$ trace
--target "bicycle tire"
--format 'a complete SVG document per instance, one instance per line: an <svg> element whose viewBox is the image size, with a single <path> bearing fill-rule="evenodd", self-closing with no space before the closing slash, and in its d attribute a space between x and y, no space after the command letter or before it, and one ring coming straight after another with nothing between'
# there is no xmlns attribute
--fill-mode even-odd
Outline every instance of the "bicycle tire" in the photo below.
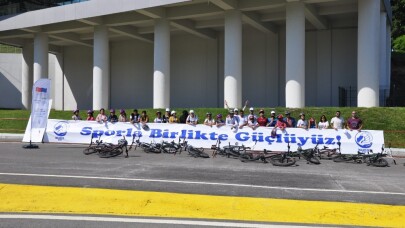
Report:
<svg viewBox="0 0 405 228"><path fill-rule="evenodd" d="M320 164L320 162L318 158L314 157L312 157L305 159L310 163L319 165L317 164Z"/></svg>
<svg viewBox="0 0 405 228"><path fill-rule="evenodd" d="M352 160L353 159L344 155L339 155L332 159L334 162L347 162Z"/></svg>
<svg viewBox="0 0 405 228"><path fill-rule="evenodd" d="M93 147L88 147L90 148L85 148L83 151L83 152L85 155L89 155L97 152L97 150Z"/></svg>
<svg viewBox="0 0 405 228"><path fill-rule="evenodd" d="M199 153L199 157L206 158L210 158L210 157L207 153L202 151L202 152Z"/></svg>
<svg viewBox="0 0 405 228"><path fill-rule="evenodd" d="M284 156L280 154L281 155L275 155L271 157L270 158L270 163L275 166L283 166L283 167L295 165L296 161L293 157L286 156L285 158Z"/></svg>
<svg viewBox="0 0 405 228"><path fill-rule="evenodd" d="M242 162L246 162L251 161L251 157L247 154L243 154L239 156L239 160Z"/></svg>
<svg viewBox="0 0 405 228"><path fill-rule="evenodd" d="M379 157L381 158L376 159L376 160L369 163L371 165L377 167L387 167L388 165L388 161L386 159Z"/></svg>
<svg viewBox="0 0 405 228"><path fill-rule="evenodd" d="M108 152L104 153L101 154L100 152L99 156L101 158L108 158L115 157L122 154L123 152L122 148L117 148L115 149L114 149Z"/></svg>
<svg viewBox="0 0 405 228"><path fill-rule="evenodd" d="M175 147L171 145L167 146L163 146L162 149L164 153L174 154L178 152L178 149Z"/></svg>

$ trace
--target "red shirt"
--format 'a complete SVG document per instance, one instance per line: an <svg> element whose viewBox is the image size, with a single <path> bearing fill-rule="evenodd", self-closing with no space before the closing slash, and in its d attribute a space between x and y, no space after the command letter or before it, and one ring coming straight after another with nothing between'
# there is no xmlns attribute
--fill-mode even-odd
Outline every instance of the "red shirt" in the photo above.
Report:
<svg viewBox="0 0 405 228"><path fill-rule="evenodd" d="M277 120L276 127L281 128L286 128L287 126L286 122L283 120Z"/></svg>
<svg viewBox="0 0 405 228"><path fill-rule="evenodd" d="M260 127L261 126L266 126L268 121L268 119L267 118L263 116L259 116L257 119L257 121Z"/></svg>

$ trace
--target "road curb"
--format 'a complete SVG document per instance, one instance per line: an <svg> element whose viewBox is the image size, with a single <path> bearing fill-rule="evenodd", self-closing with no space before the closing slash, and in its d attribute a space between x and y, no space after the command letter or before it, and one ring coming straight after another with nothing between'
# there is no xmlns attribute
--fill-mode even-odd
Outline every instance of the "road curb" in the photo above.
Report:
<svg viewBox="0 0 405 228"><path fill-rule="evenodd" d="M20 134L4 133L0 133L0 142L22 142L22 141L24 134Z"/></svg>
<svg viewBox="0 0 405 228"><path fill-rule="evenodd" d="M22 142L22 141L24 134L20 134L4 133L0 133L0 142ZM391 148L392 154L393 156L397 156L404 157L405 155L405 148Z"/></svg>

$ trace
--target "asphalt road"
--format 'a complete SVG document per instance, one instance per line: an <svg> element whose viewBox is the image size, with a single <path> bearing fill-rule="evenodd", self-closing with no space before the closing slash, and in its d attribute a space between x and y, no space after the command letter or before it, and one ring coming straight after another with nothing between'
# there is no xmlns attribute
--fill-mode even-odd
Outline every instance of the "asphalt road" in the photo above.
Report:
<svg viewBox="0 0 405 228"><path fill-rule="evenodd" d="M100 158L96 155L84 155L82 151L85 145L47 144L40 144L40 149L27 150L22 148L22 143L0 143L0 183L54 186L70 186L75 187L134 190L228 196L241 196L271 198L325 201L354 202L395 205L405 205L405 194L404 159L396 159L397 165L391 164L390 167L383 168L368 166L364 164L336 163L332 161L322 160L320 165L307 164L304 160L299 160L296 166L288 167L277 167L259 162L242 163L237 159L232 159L221 157L207 159L190 157L185 153L175 155L163 154L148 154L140 150L130 152L130 158L119 157L106 159ZM3 218L1 228L8 224L12 227L17 220ZM92 226L90 220L87 225Z"/></svg>

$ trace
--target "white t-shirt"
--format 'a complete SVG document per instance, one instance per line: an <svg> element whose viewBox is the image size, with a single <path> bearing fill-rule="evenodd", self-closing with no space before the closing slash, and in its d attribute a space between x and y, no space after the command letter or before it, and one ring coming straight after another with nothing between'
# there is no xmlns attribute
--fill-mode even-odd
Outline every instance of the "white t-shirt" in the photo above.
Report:
<svg viewBox="0 0 405 228"><path fill-rule="evenodd" d="M344 122L344 118L343 117L337 118L339 117L333 117L331 120L331 124L332 124L334 129L343 129Z"/></svg>
<svg viewBox="0 0 405 228"><path fill-rule="evenodd" d="M209 120L207 117L204 122L204 124L209 124L213 125L215 122L215 120L213 119Z"/></svg>
<svg viewBox="0 0 405 228"><path fill-rule="evenodd" d="M298 127L296 128L308 128L308 121L306 120L299 119L296 126Z"/></svg>
<svg viewBox="0 0 405 228"><path fill-rule="evenodd" d="M319 122L318 124L318 128L321 129L325 129L329 127L329 122L327 121L323 122Z"/></svg>
<svg viewBox="0 0 405 228"><path fill-rule="evenodd" d="M226 119L226 120L225 124L229 126L238 126L238 120L236 116L230 117L229 115Z"/></svg>
<svg viewBox="0 0 405 228"><path fill-rule="evenodd" d="M187 123L197 124L198 118L195 114L193 118L191 115L189 115L186 120L186 124Z"/></svg>
<svg viewBox="0 0 405 228"><path fill-rule="evenodd" d="M158 118L157 116L154 120L154 123L163 123L163 118Z"/></svg>
<svg viewBox="0 0 405 228"><path fill-rule="evenodd" d="M243 116L243 117L239 115L238 117L239 119L239 125L243 125L246 124L248 119L247 120L247 116Z"/></svg>

